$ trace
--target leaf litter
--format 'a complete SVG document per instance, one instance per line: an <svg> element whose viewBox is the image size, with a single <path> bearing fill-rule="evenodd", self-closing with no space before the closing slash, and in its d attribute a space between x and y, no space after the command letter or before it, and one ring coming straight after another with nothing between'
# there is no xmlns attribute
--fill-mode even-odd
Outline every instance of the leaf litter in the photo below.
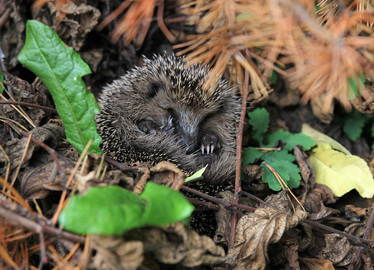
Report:
<svg viewBox="0 0 374 270"><path fill-rule="evenodd" d="M60 167L38 143L20 135L17 129L1 123L1 138L0 168L3 193L0 198L1 253L2 259L0 266L24 266L50 259L49 265L66 269L73 266L89 267L93 269L135 269L139 268L162 269L170 267L202 267L206 263L216 269L228 262L234 269L277 269L284 267L299 269L323 267L328 270L337 267L349 268L356 262L355 268L372 269L370 241L372 226L370 201L364 200L353 192L339 199L325 185L315 184L313 171L308 171L308 158L295 159L305 166L304 170L300 165L301 180L299 188L293 190L303 203L306 212L291 206L290 202L297 205L285 192L275 193L262 183L263 171L259 164L247 164L242 184L243 195L238 206L229 205L233 200L234 194L221 194L220 210L217 214L218 228L215 237L201 236L181 223L176 223L165 226L150 226L132 230L119 237L90 236L86 238L56 227L51 221L57 207L62 190L72 192L85 192L92 186L120 185L132 191L145 169L140 165L120 167L122 171L109 166L105 169L100 159L90 154L75 170L79 155L64 139L64 133L60 124L46 123L51 119L59 119L54 112L23 106L23 116L9 104L0 104L8 119L21 124L39 140L55 150ZM58 2L41 7L34 17L51 24L67 44L87 57L94 55L87 63L97 73L86 81L89 89L96 90L106 81L118 76L121 69L127 68L136 62L135 51L150 54L149 44L156 44L160 35L157 31L138 37L136 41L144 40L145 47L139 49L132 44L124 44L121 40L116 46L97 36L94 29L98 22L98 11L107 11L102 3L92 6L85 4L79 5L66 1L67 9L62 9ZM25 78L16 59L24 44L26 19L31 3L22 7L14 3L6 6L10 19L0 26L6 29L1 36L2 45L6 55L9 71L21 78ZM313 114L332 125L321 125L315 118L307 121L289 119L297 113L286 116L271 103L265 104L270 111L271 121L276 118L276 128L271 123L269 130L273 132L280 127L292 133L300 132L302 122L307 122L327 134L333 130L342 130L334 123L332 105L327 108L323 93L320 97L305 97L313 99L313 111L309 107L300 119L310 119ZM17 87L13 94L16 101L25 102L51 107L52 101L44 85L35 80L35 93L25 84ZM169 186L180 187L181 177L172 166L162 165L144 179L155 179ZM352 104L362 112L373 112L368 93L373 90L368 87L363 92L363 103L353 99ZM233 210L239 214L234 247L229 247L229 237ZM253 74L253 83L264 86L254 90L257 94L266 96L269 91L265 78ZM241 73L238 63L245 66L249 58L242 59L242 52L234 54L234 64L240 82ZM207 16L199 25L198 34L203 35L212 26ZM264 202L243 197L245 192L253 192L260 200L271 194ZM169 20L168 27L173 25L169 8L164 6L164 19ZM217 13L217 28L226 22L219 17L231 10L227 9L222 13ZM313 71L310 52L304 63L309 71ZM98 47L88 46L92 36L101 42ZM283 1L272 8L289 8L289 1ZM270 26L262 19L267 17L262 14L256 27ZM355 204L354 208L344 207L350 196ZM321 55L316 61L326 61L330 55ZM349 235L328 231L333 228L343 231ZM292 84L298 81L297 75L289 77ZM181 24L171 31L175 34L181 31ZM217 12L217 5L209 5L210 11ZM320 74L311 72L309 78L318 78ZM66 184L70 176L73 182L67 190ZM339 94L339 98L344 105L348 106L343 96ZM328 225L328 229L319 229L318 224ZM303 36L302 43L309 46L309 41ZM366 156L372 165L373 159L369 152ZM217 65L215 72L223 71L222 66ZM306 23L310 18L304 19L298 18L299 22ZM204 1L197 11L205 10ZM333 47L333 43L327 42L325 47ZM265 51L271 51L272 47L263 47ZM354 153L354 149L348 146L348 151ZM253 18L244 17L246 23ZM358 22L351 18L352 26ZM332 24L336 18L328 18ZM9 184L15 178L14 187ZM216 28L218 34L225 33ZM358 44L347 44L352 48ZM348 21L344 14L342 21ZM308 93L306 85L302 90ZM340 79L337 84L345 84ZM251 56L260 57L254 52ZM235 21L229 16L230 23ZM32 121L26 120L27 114ZM337 31L332 28L325 31ZM268 9L261 9L264 14ZM354 65L356 74L358 67ZM89 251L93 257L89 259Z"/></svg>

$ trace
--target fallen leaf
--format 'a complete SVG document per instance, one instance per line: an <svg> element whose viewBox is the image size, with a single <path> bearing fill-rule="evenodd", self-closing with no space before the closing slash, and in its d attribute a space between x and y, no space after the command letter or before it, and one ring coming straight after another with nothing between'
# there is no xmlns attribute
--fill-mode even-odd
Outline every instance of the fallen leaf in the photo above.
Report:
<svg viewBox="0 0 374 270"><path fill-rule="evenodd" d="M335 270L335 269L331 261L327 260L323 260L315 258L299 258L304 264L307 268L309 270Z"/></svg>
<svg viewBox="0 0 374 270"><path fill-rule="evenodd" d="M366 162L357 156L351 155L347 155L333 149L328 145L320 145L313 150L310 156L310 162L316 174L316 182L328 186L336 196L340 197L355 188L363 198L372 198L374 195L374 181L370 170Z"/></svg>
<svg viewBox="0 0 374 270"><path fill-rule="evenodd" d="M140 241L125 241L125 239L121 237L109 236L96 235L92 235L92 248L96 250L96 253L91 262L90 269L96 269L119 270L134 270L138 269L141 265L144 259L143 253L144 253L143 243Z"/></svg>
<svg viewBox="0 0 374 270"><path fill-rule="evenodd" d="M346 154L347 155L351 155L351 153L342 145L330 137L313 128L307 124L303 124L302 127L302 133L312 138L317 144L317 145L321 145L325 144L329 145L334 149L338 150Z"/></svg>
<svg viewBox="0 0 374 270"><path fill-rule="evenodd" d="M259 208L253 213L251 213L240 218L237 226L235 243L232 249L230 249L228 263L232 266L234 270L249 269L265 269L268 259L267 249L269 244L275 243L279 242L285 232L299 224L302 221L306 219L307 213L299 209L293 214L289 211L280 211L273 208Z"/></svg>
<svg viewBox="0 0 374 270"><path fill-rule="evenodd" d="M334 233L325 235L326 247L322 249L321 253L319 257L323 259L331 261L335 266L342 266L340 267L348 266L352 261L359 247L357 246L352 246L347 238L343 237L338 234ZM361 268L356 268L359 269Z"/></svg>

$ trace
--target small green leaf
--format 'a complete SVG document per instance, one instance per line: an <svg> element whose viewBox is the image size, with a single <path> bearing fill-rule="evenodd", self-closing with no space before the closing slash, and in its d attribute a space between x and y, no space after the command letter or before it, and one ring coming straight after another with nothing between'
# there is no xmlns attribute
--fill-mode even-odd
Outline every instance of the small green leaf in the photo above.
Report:
<svg viewBox="0 0 374 270"><path fill-rule="evenodd" d="M355 141L361 136L363 129L364 126L367 119L366 117L357 111L355 111L349 115L344 123L343 129L346 134L349 138L350 140Z"/></svg>
<svg viewBox="0 0 374 270"><path fill-rule="evenodd" d="M244 166L248 164L252 163L257 159L264 155L264 152L263 152L259 150L254 147L249 147L248 149L243 152L243 155L242 162Z"/></svg>
<svg viewBox="0 0 374 270"><path fill-rule="evenodd" d="M299 187L301 179L300 170L296 164L292 163L295 159L293 155L289 154L288 154L287 150L277 151L269 152L261 158L268 163L281 177L286 184L291 189ZM272 190L277 191L281 190L282 188L275 176L265 164L260 164L264 171L264 174L262 180L269 185Z"/></svg>
<svg viewBox="0 0 374 270"><path fill-rule="evenodd" d="M313 139L301 133L292 134L289 132L282 129L280 129L271 134L267 137L268 141L268 145L265 147L273 147L276 143L279 140L285 143L286 143L284 149L291 151L295 148L296 144L302 146L304 151L310 150L313 146L317 145L316 144Z"/></svg>
<svg viewBox="0 0 374 270"><path fill-rule="evenodd" d="M274 147L277 141L287 142L287 137L288 139L291 134L291 133L282 129L280 129L267 136L267 144L262 147L267 147L269 148Z"/></svg>
<svg viewBox="0 0 374 270"><path fill-rule="evenodd" d="M249 119L250 117L249 122L250 124L253 128L252 134L252 138L257 141L260 145L263 143L265 134L267 132L269 125L270 120L269 113L263 108L258 108L253 111L248 113Z"/></svg>
<svg viewBox="0 0 374 270"><path fill-rule="evenodd" d="M350 89L354 94L356 97L360 95L359 94L361 95L362 92L365 87L365 79L362 73L357 77L350 78L348 79L349 81ZM350 100L354 98L355 97L349 97Z"/></svg>
<svg viewBox="0 0 374 270"><path fill-rule="evenodd" d="M186 178L185 181L186 182L188 182L198 178L202 177L202 176L206 169L208 165L206 165L206 166L196 172L192 175Z"/></svg>
<svg viewBox="0 0 374 270"><path fill-rule="evenodd" d="M183 220L188 219L194 210L194 206L185 198L183 194L170 188L160 185L158 185L152 182L148 182L143 192L139 197L147 201L146 212L144 216L144 220L146 224L153 225L163 225L172 223Z"/></svg>
<svg viewBox="0 0 374 270"><path fill-rule="evenodd" d="M272 70L271 77L271 79L270 80L272 85L275 85L277 83L278 79L278 73L274 70Z"/></svg>
<svg viewBox="0 0 374 270"><path fill-rule="evenodd" d="M4 73L0 71L0 94L2 94L5 89L4 88Z"/></svg>
<svg viewBox="0 0 374 270"><path fill-rule="evenodd" d="M102 140L97 131L94 119L95 114L99 112L99 108L93 95L87 91L84 81L82 79L83 76L91 73L90 68L72 48L67 47L53 30L40 22L33 20L28 20L26 27L26 40L25 45L18 57L19 61L39 77L50 91L59 114L64 124L67 140L81 153L89 140L94 139L89 151L95 153L103 153L98 146Z"/></svg>
<svg viewBox="0 0 374 270"><path fill-rule="evenodd" d="M121 235L125 231L142 226L146 223L143 218L145 211L145 204L140 198L128 190L115 186L108 186L103 188L97 187L92 187L84 196L73 195L69 203L62 212L59 218L59 222L63 225L66 230L81 234Z"/></svg>

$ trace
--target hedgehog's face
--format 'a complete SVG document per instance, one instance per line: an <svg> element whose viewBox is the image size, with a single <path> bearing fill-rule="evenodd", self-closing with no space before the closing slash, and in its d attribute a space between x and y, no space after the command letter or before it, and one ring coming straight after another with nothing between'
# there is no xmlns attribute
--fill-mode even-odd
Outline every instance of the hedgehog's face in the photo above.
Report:
<svg viewBox="0 0 374 270"><path fill-rule="evenodd" d="M167 76L155 79L149 79L147 92L148 93L146 105L149 109L144 117L137 122L138 128L147 134L154 134L157 136L172 136L178 144L185 149L187 155L194 155L200 164L208 164L211 158L219 153L222 143L218 133L211 124L213 118L217 118L221 112L221 107L219 102L213 102L208 106L199 106L181 100L179 95L172 94L179 91L188 94L184 89L176 89L176 86L172 84ZM199 95L199 91L204 91L196 87L194 95Z"/></svg>

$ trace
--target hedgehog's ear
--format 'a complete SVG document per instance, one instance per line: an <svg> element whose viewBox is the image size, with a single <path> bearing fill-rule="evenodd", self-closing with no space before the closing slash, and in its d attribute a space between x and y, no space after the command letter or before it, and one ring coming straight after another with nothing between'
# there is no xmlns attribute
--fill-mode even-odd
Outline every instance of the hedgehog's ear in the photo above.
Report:
<svg viewBox="0 0 374 270"><path fill-rule="evenodd" d="M148 92L149 97L152 98L156 96L161 89L161 87L162 87L160 83L156 82L150 82Z"/></svg>

